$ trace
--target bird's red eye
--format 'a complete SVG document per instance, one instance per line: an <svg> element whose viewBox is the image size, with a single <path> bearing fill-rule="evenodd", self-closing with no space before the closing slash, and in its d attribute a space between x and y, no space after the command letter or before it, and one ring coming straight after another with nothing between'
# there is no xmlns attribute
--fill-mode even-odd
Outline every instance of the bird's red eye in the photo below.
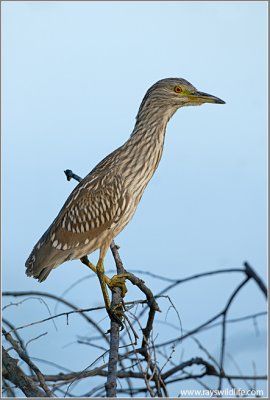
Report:
<svg viewBox="0 0 270 400"><path fill-rule="evenodd" d="M177 93L181 93L182 92L182 88L179 86L175 86L174 91Z"/></svg>

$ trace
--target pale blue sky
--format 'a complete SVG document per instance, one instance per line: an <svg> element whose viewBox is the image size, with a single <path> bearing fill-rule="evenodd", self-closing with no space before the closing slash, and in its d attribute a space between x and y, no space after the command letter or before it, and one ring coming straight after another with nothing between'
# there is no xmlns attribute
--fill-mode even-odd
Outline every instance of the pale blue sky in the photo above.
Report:
<svg viewBox="0 0 270 400"><path fill-rule="evenodd" d="M133 128L136 113L145 91L157 80L167 77L183 77L199 89L225 99L226 105L209 105L180 109L168 125L164 153L158 170L149 185L133 220L117 239L126 268L148 270L157 274L180 278L207 270L240 266L247 259L260 275L266 280L267 160L267 2L10 2L2 3L2 99L3 281L3 290L42 290L59 294L74 281L88 274L80 262L69 262L55 270L42 285L25 276L24 263L33 246L55 217L76 182L66 182L63 170L70 169L82 176L86 175L103 157L127 140ZM226 275L184 286L170 294L180 313L184 329L192 328L221 308L241 276ZM235 317L264 309L263 297L251 283L243 292L234 308ZM70 293L70 298L80 306L95 305L100 303L100 288L92 278ZM240 363L247 362L247 369L252 371L251 357L256 358L258 371L265 372L265 349L263 338L261 348L250 336L240 355ZM12 311L13 324L39 318L39 302ZM32 344L33 353L43 356L39 346L45 345L50 353L69 362L73 348L57 350L47 344L48 336ZM240 326L231 333L232 347L250 330L252 335L252 324ZM84 368L88 363L84 359L86 349L81 349L82 354L77 356L74 369ZM161 283L145 278L155 292L161 287ZM128 299L141 296L131 287ZM113 267L112 257L108 255L106 264L107 270ZM216 345L216 335L206 337ZM193 356L192 346L184 354ZM59 335L51 327L51 335Z"/></svg>

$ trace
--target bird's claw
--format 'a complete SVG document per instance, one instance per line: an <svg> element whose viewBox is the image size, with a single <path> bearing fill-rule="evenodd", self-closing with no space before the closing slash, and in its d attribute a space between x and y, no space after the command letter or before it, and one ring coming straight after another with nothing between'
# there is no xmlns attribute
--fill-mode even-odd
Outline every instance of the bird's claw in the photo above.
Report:
<svg viewBox="0 0 270 400"><path fill-rule="evenodd" d="M115 287L117 287L121 289L121 296L123 297L126 295L127 291L126 284L125 286L125 281L129 274L128 273L124 273L122 274L114 275L110 280L108 283L108 285L111 290Z"/></svg>

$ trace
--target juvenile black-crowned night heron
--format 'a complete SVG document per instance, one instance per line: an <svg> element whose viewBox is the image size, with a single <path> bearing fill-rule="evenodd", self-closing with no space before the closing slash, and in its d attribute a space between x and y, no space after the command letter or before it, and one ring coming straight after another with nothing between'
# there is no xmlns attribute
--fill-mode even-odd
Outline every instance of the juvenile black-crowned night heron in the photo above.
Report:
<svg viewBox="0 0 270 400"><path fill-rule="evenodd" d="M206 103L224 104L224 101L214 96L199 91L186 80L177 78L169 78L158 81L147 92L139 108L134 129L128 141L106 157L77 185L70 195L56 218L34 247L26 263L26 274L43 281L47 278L52 269L69 260L79 259L97 274L100 282L107 311L111 313L107 287L120 286L124 296L125 292L125 275L108 278L104 272L104 258L111 243L115 236L119 234L131 219L146 187L157 167L162 155L166 126L170 118L180 107L199 105ZM87 255L98 249L100 250L99 260L96 267L88 261Z"/></svg>

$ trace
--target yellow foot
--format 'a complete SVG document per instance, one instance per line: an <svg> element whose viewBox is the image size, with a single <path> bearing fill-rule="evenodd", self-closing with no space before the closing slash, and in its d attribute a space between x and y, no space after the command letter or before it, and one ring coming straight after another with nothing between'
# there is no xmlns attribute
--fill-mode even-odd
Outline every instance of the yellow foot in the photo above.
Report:
<svg viewBox="0 0 270 400"><path fill-rule="evenodd" d="M127 291L127 289L125 283L126 277L130 276L129 275L128 273L125 273L121 274L115 275L110 279L106 280L107 285L108 285L111 290L115 287L119 287L121 290L121 296L123 297L126 295Z"/></svg>

